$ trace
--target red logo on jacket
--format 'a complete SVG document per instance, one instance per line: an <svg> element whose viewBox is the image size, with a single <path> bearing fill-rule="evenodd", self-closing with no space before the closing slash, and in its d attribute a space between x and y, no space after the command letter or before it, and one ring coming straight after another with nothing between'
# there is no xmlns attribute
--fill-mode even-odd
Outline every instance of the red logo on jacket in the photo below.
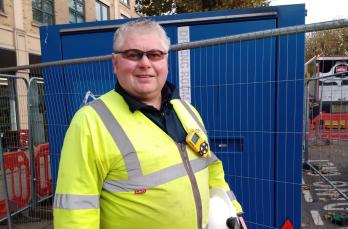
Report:
<svg viewBox="0 0 348 229"><path fill-rule="evenodd" d="M134 194L144 194L146 191L146 189L136 189L135 191L134 189Z"/></svg>

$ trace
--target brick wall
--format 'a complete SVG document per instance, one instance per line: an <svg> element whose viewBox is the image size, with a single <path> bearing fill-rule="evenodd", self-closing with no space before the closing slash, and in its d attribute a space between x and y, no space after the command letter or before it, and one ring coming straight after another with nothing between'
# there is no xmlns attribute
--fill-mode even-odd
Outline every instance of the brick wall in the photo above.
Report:
<svg viewBox="0 0 348 229"><path fill-rule="evenodd" d="M85 0L85 21L87 22L96 21L96 13L95 4L95 0Z"/></svg>
<svg viewBox="0 0 348 229"><path fill-rule="evenodd" d="M32 6L32 0L4 0L4 12L0 12L0 48L15 49L15 43L17 39L15 35L18 31L25 43L24 47L28 47L21 51L28 51L32 53L40 54L40 49L39 30L40 24L33 21ZM121 13L129 17L138 17L134 10L135 0L130 0L130 6L123 5L119 0L99 0L109 6L110 20L120 18ZM69 0L54 0L54 18L55 24L65 24L69 23ZM85 19L87 22L96 21L95 0L85 0ZM21 12L14 12L14 2L22 8ZM20 28L14 30L15 24L15 16L20 25ZM23 22L23 30L21 27Z"/></svg>
<svg viewBox="0 0 348 229"><path fill-rule="evenodd" d="M55 0L54 3L55 20L55 24L65 24L69 23L69 0Z"/></svg>

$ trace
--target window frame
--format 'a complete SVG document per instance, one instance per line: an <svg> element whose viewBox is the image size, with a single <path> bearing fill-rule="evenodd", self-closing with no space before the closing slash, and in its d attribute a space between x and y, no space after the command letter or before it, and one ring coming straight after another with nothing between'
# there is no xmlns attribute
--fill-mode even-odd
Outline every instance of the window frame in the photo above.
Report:
<svg viewBox="0 0 348 229"><path fill-rule="evenodd" d="M101 1L97 0L96 1L96 9L98 4L99 4L100 16L101 16L100 20L98 20L97 15L96 16L96 21L102 21L111 19L110 18L110 7ZM107 12L106 19L103 19L103 7L107 9ZM96 10L97 12L97 9Z"/></svg>
<svg viewBox="0 0 348 229"><path fill-rule="evenodd" d="M53 25L55 24L54 9L54 0L40 0L41 2L41 8L34 6L33 1L33 0L32 1L32 17L33 21L42 24ZM51 7L51 12L45 11L44 6L44 2L46 2L50 3ZM36 11L40 13L42 20L43 21L38 20L34 18L34 11ZM51 18L51 24L44 20L44 15L45 15ZM2 2L4 2L3 0Z"/></svg>
<svg viewBox="0 0 348 229"><path fill-rule="evenodd" d="M80 17L82 18L82 22L84 22L86 21L85 14L85 0L73 0L69 0L69 23L79 23L77 20L78 17ZM78 2L82 7L83 12L82 13L77 10L77 6ZM74 22L71 21L70 18L71 15L73 15L75 20ZM72 1L74 4L74 8L71 8L70 6L70 2Z"/></svg>
<svg viewBox="0 0 348 229"><path fill-rule="evenodd" d="M124 6L130 7L130 0L120 0L121 4L126 5Z"/></svg>

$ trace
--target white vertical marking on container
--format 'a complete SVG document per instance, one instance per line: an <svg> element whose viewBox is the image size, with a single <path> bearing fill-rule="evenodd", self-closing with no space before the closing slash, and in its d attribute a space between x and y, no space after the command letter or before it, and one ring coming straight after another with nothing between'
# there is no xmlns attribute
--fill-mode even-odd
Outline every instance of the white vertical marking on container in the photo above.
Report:
<svg viewBox="0 0 348 229"><path fill-rule="evenodd" d="M191 102L191 95L190 76L191 78L190 71L190 49L186 50L178 51L178 61L179 85L179 89L180 97L185 100L189 102ZM182 27L178 27L177 32L178 39L178 43L181 43L190 42L190 27L188 26L184 26Z"/></svg>

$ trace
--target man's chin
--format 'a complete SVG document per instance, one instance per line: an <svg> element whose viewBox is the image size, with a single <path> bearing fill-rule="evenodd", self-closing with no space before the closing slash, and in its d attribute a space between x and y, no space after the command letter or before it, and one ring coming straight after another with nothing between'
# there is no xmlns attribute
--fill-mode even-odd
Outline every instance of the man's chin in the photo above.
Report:
<svg viewBox="0 0 348 229"><path fill-rule="evenodd" d="M153 91L155 90L147 90L141 89L143 90L137 90L137 92L136 92L139 97L145 98L149 98L153 97L154 94L157 94Z"/></svg>

